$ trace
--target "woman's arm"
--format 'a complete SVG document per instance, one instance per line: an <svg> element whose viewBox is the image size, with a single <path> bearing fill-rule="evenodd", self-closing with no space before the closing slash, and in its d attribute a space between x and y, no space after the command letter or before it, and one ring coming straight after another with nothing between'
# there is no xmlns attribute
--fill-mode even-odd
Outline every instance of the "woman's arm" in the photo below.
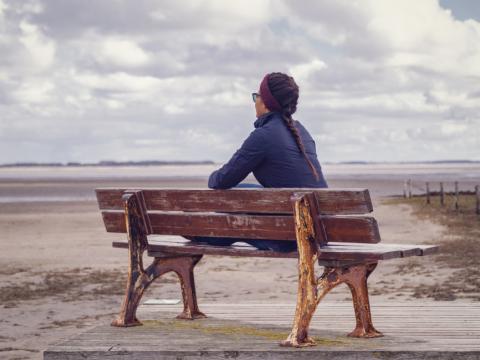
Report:
<svg viewBox="0 0 480 360"><path fill-rule="evenodd" d="M209 176L208 187L214 189L227 189L235 186L239 183L253 170L259 165L264 158L267 147L267 139L264 128L258 128L250 133L249 137L245 140L240 149L238 149L228 162L219 169L215 171Z"/></svg>

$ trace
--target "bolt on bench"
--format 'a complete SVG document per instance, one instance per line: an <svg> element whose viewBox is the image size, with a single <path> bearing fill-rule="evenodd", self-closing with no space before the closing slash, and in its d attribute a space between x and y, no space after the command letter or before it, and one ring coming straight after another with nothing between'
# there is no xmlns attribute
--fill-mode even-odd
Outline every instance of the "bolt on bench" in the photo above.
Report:
<svg viewBox="0 0 480 360"><path fill-rule="evenodd" d="M144 292L155 279L171 270L180 277L184 309L176 318L191 319L207 317L198 309L193 270L203 255L220 255L252 257L298 258L299 279L296 309L292 332L280 345L297 347L314 345L314 341L308 336L309 324L319 302L331 289L344 282L351 289L356 320L356 327L348 336L365 338L383 336L372 324L367 285L367 279L376 267L379 261L411 256L422 256L436 252L439 247L428 245L379 244L380 240L378 225L375 218L363 215L374 211L368 190L364 189L263 188L218 190L204 189L132 189L102 188L95 191L107 232L127 233L128 241L114 241L113 247L129 249L129 269L125 296L119 316L111 325L123 327L141 325L136 316L136 310ZM260 250L241 244L225 247L191 242L181 236L205 236L259 239L271 239L297 242L298 251L289 253ZM324 267L324 273L317 279L314 270L315 262ZM153 260L149 266L144 267L142 257L145 250ZM148 235L170 235L153 237Z"/></svg>

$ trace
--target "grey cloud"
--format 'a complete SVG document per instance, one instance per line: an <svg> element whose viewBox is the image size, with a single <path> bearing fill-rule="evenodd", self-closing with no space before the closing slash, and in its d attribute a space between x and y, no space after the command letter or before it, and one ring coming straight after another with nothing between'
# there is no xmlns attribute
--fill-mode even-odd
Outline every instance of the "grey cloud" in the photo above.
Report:
<svg viewBox="0 0 480 360"><path fill-rule="evenodd" d="M133 2L127 1L121 1L117 2L88 0L78 1L46 0L41 3L44 9L41 13L33 15L31 19L34 23L43 25L47 34L53 38L70 38L80 36L86 31L93 30L111 33L125 33L129 34L133 32L137 33L147 30L155 24L153 19L148 15L158 6L159 2L141 0Z"/></svg>
<svg viewBox="0 0 480 360"><path fill-rule="evenodd" d="M389 44L387 35L373 31L369 26L375 2L280 2L267 13L259 8L235 13L220 2L128 1L76 1L44 0L36 7L36 1L23 2L10 1L1 23L0 52L0 162L29 161L94 161L104 159L199 159L226 161L253 129L254 111L250 97L267 71L288 71L303 64L308 71L297 78L302 91L297 117L314 136L321 161L353 160L415 160L429 148L429 158L477 158L480 108L474 101L478 95L478 79L449 66L439 67L425 61L390 63L399 50ZM21 21L33 25L30 43L21 40ZM53 61L39 64L38 54L47 56L54 49ZM15 158L7 151L14 143L16 148ZM463 142L454 136L464 128ZM307 67L315 62L326 66ZM405 29L411 36L415 29ZM51 49L43 48L49 41Z"/></svg>
<svg viewBox="0 0 480 360"><path fill-rule="evenodd" d="M321 0L313 2L305 0L301 1L288 0L286 3L293 16L289 17L289 21L295 27L303 27L310 35L329 43L334 43L337 47L341 48L344 54L353 57L366 58L370 60L373 58L379 59L388 54L389 46L387 41L379 34L372 33L369 29L369 24L371 20L368 7L370 6L368 2L336 1Z"/></svg>

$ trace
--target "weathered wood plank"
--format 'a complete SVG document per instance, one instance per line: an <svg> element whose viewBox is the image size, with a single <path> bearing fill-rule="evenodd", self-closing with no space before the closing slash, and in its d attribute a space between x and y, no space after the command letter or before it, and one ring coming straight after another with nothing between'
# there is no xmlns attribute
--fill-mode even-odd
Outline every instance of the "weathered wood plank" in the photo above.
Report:
<svg viewBox="0 0 480 360"><path fill-rule="evenodd" d="M280 252L259 250L247 245L237 244L230 246L221 246L205 245L201 243L193 243L179 237L178 241L172 240L149 240L148 251L149 256L156 256L168 254L200 254L213 255L236 256L259 257L284 258L298 258L298 252ZM341 243L329 243L328 245L321 248L319 260L357 260L361 261L374 260L386 260L396 258L411 256L421 256L422 252L418 251L414 248L408 249L401 245L396 248L393 243L391 246L379 246L355 244L351 246L346 246ZM122 241L115 241L112 246L119 248L128 248L127 242Z"/></svg>
<svg viewBox="0 0 480 360"><path fill-rule="evenodd" d="M298 252L281 252L258 250L246 244L238 243L228 247L207 245L200 243L191 242L181 237L169 237L165 236L149 240L148 253L151 256L156 256L160 257L169 254L181 254L190 253L212 255L237 256L259 257L282 258L298 258ZM393 258L415 256L423 256L427 247L431 253L439 249L432 245L417 245L389 244L367 244L349 243L331 242L327 246L322 248L322 252L339 253L338 262L332 263L333 258L330 255L320 256L320 260L326 260L330 261L324 265L337 266L347 265L349 261L353 262L357 259L368 259L362 255L369 252L385 254L381 260L385 260ZM128 243L124 241L116 241L111 244L117 248L128 248ZM350 257L348 253L358 253L361 257Z"/></svg>
<svg viewBox="0 0 480 360"><path fill-rule="evenodd" d="M289 258L296 259L298 256L296 252L286 252L282 253L273 251L259 250L249 246L243 246L239 244L226 247L221 246L205 245L200 243L188 246L187 243L177 243L156 241L152 241L148 247L148 255L154 257L163 257L167 254L171 255L192 254L218 255L231 256L261 257L274 258ZM115 241L111 243L113 247L127 249L129 244L124 241Z"/></svg>
<svg viewBox="0 0 480 360"><path fill-rule="evenodd" d="M162 212L149 213L149 217L152 228L153 234L164 235L176 235L219 236L259 239L296 240L293 217L288 215L256 215L234 214L204 213ZM379 243L380 237L377 221L373 218L366 216L324 216L322 218L329 241L340 242ZM126 233L125 220L122 211L101 211L107 232Z"/></svg>
<svg viewBox="0 0 480 360"><path fill-rule="evenodd" d="M310 191L314 192L319 204L319 210L321 214L361 214L373 212L373 208L368 189L328 189L306 188L280 188L246 189L213 190L209 189L164 189L142 188L147 210L170 211L207 211L240 212L283 214L293 214L289 199L294 192L305 192ZM121 198L123 192L132 189L120 188L98 188L96 193L100 209L119 210L123 209Z"/></svg>

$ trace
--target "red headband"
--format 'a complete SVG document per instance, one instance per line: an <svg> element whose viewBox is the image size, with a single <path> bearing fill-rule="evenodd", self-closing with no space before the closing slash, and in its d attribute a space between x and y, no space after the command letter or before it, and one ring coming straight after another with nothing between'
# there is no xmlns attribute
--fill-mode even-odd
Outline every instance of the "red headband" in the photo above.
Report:
<svg viewBox="0 0 480 360"><path fill-rule="evenodd" d="M266 74L262 81L260 85L260 95L265 106L271 111L275 111L280 112L282 111L282 107L275 98L272 94L269 88L268 83L268 78L269 74Z"/></svg>

